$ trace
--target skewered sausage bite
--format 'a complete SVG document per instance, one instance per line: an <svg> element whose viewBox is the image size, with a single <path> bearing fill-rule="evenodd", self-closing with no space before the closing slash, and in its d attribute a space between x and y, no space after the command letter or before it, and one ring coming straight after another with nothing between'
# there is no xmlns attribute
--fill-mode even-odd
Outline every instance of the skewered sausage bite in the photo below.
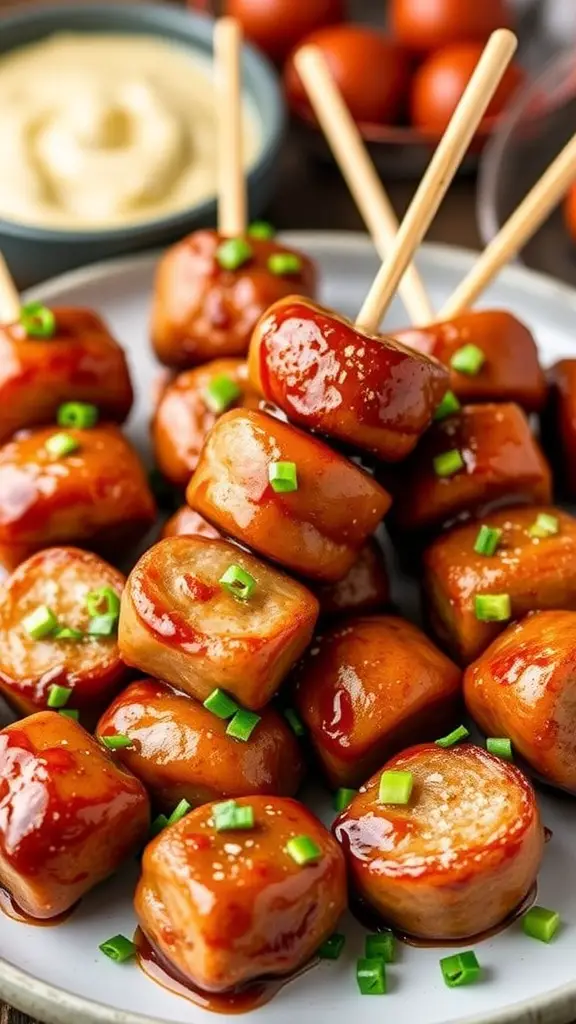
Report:
<svg viewBox="0 0 576 1024"><path fill-rule="evenodd" d="M490 735L505 736L511 739L514 748L546 781L576 793L576 736L574 709L576 705L576 681L574 673L574 652L576 645L576 611L541 611L527 616L500 635L465 673L465 700L470 713L481 729Z"/></svg>
<svg viewBox="0 0 576 1024"><path fill-rule="evenodd" d="M346 904L345 860L334 838L304 806L288 798L253 796L239 799L227 815L221 805L204 804L164 831L145 849L141 879L136 890L135 908L142 929L153 947L182 977L208 991L223 991L261 976L290 974L306 963L334 929ZM225 828L236 809L245 814L252 808L253 828ZM308 838L311 860L299 864L290 853Z"/></svg>
<svg viewBox="0 0 576 1024"><path fill-rule="evenodd" d="M227 239L213 230L200 230L170 248L162 258L157 268L152 312L152 341L158 359L168 366L184 369L218 358L246 356L253 327L264 311L277 300L294 292L314 296L316 274L313 263L305 256L272 241L253 238Z"/></svg>
<svg viewBox="0 0 576 1024"><path fill-rule="evenodd" d="M478 657L510 621L537 609L576 609L576 519L557 507L537 506L508 509L494 513L477 522L454 528L436 539L424 553L425 587L430 620L436 634L458 660L465 664ZM496 611L485 613L483 609L494 596Z"/></svg>
<svg viewBox="0 0 576 1024"><path fill-rule="evenodd" d="M149 827L149 804L147 794L140 782L113 761L109 754L73 720L53 712L41 712L0 731L0 883L27 914L34 918L49 919L64 912L94 886L108 876L145 841Z"/></svg>
<svg viewBox="0 0 576 1024"><path fill-rule="evenodd" d="M449 386L448 371L435 360L408 348L391 338L367 334L358 330L350 321L296 296L290 296L267 310L255 329L250 347L249 370L253 385L286 413L290 420L352 446L372 452L385 461L399 461L407 456L431 421L433 413Z"/></svg>
<svg viewBox="0 0 576 1024"><path fill-rule="evenodd" d="M228 542L185 536L165 539L147 551L132 571L123 594L119 630L120 651L126 663L168 682L203 702L215 688L222 688L248 708L257 709L265 705L311 639L318 612L318 602L305 587Z"/></svg>
<svg viewBox="0 0 576 1024"><path fill-rule="evenodd" d="M304 770L302 755L294 733L283 717L271 707L262 709L261 718L247 742L240 742L225 732L229 723L194 700L155 680L147 679L132 684L119 695L100 720L97 731L99 737L117 734L130 737L133 745L118 751L116 755L144 784L161 810L171 813L183 798L193 807L213 800L259 793L293 797L301 783Z"/></svg>
<svg viewBox="0 0 576 1024"><path fill-rule="evenodd" d="M299 666L296 675L296 706L309 732L314 749L332 786L356 787L389 757L410 742L431 739L444 734L454 725L460 700L461 674L457 667L435 647L421 631L410 623L393 616L376 616L346 620L319 636Z"/></svg>
<svg viewBox="0 0 576 1024"><path fill-rule="evenodd" d="M187 500L194 509L229 535L301 575L322 580L336 581L344 576L352 566L363 544L375 529L390 506L389 494L367 474L319 440L262 413L233 409L216 423L207 440L196 471L187 489ZM285 467L289 468L290 476L286 484L281 480L274 487L274 475Z"/></svg>
<svg viewBox="0 0 576 1024"><path fill-rule="evenodd" d="M543 423L546 450L553 464L557 469L557 480L560 490L569 498L576 498L576 359L562 359L549 370L550 399Z"/></svg>
<svg viewBox="0 0 576 1024"><path fill-rule="evenodd" d="M436 940L468 938L494 928L518 907L530 891L536 878L543 852L543 830L534 793L527 779L518 769L478 747L463 745L446 750L434 744L412 747L388 762L383 770L372 777L337 820L333 829L345 852L352 886L386 921L409 935ZM382 772L407 772L413 786L408 803L387 803L379 800Z"/></svg>

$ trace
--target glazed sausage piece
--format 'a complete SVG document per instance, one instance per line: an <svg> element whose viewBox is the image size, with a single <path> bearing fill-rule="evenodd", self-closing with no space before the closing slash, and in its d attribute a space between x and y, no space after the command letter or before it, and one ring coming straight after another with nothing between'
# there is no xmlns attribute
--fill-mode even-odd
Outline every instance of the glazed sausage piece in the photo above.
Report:
<svg viewBox="0 0 576 1024"><path fill-rule="evenodd" d="M94 886L112 873L146 841L149 828L149 801L142 784L125 770L75 721L53 712L39 712L0 731L0 883L24 912L33 918L50 919L66 911Z"/></svg>
<svg viewBox="0 0 576 1024"><path fill-rule="evenodd" d="M356 787L389 757L399 751L409 742L428 740L444 735L455 725L461 696L461 672L416 626L392 615L347 619L318 636L296 670L295 704L308 730L313 747L332 786Z"/></svg>
<svg viewBox="0 0 576 1024"><path fill-rule="evenodd" d="M574 670L574 652L576 645L576 611L540 611L528 616L502 633L465 672L465 700L470 713L481 729L490 735L510 737L514 748L534 770L550 783L576 794L576 678Z"/></svg>
<svg viewBox="0 0 576 1024"><path fill-rule="evenodd" d="M388 573L384 553L375 538L369 538L360 551L350 570L339 582L317 586L313 588L319 600L321 617L334 618L349 614L371 612L381 610L389 603L390 593Z"/></svg>
<svg viewBox="0 0 576 1024"><path fill-rule="evenodd" d="M373 478L321 441L263 413L233 409L218 420L207 439L196 471L187 489L187 502L198 512L227 534L300 575L326 581L338 581L350 570L362 546L390 507L390 496ZM285 463L292 464L291 490L275 490L270 481L277 467Z"/></svg>
<svg viewBox="0 0 576 1024"><path fill-rule="evenodd" d="M189 368L217 358L246 356L252 331L261 314L277 300L294 292L314 296L316 275L314 265L305 255L270 241L253 238L228 240L213 230L200 230L170 248L161 259L156 274L153 300L151 332L153 345L158 359L166 365L180 369ZM247 243L249 255L234 269L225 269L219 262L222 245L229 241L237 242L243 246ZM276 273L269 268L270 259L280 272ZM277 257L289 257L283 261Z"/></svg>
<svg viewBox="0 0 576 1024"><path fill-rule="evenodd" d="M12 440L0 447L0 544L22 545L35 549L53 544L68 543L85 545L107 552L123 552L127 543L134 544L154 522L156 510L144 470L135 451L116 426L103 425L90 429L70 429L46 428L19 432ZM51 448L55 434L68 438L73 450L63 455Z"/></svg>
<svg viewBox="0 0 576 1024"><path fill-rule="evenodd" d="M30 554L30 549L21 546L0 544L0 584L4 583L11 574Z"/></svg>
<svg viewBox="0 0 576 1024"><path fill-rule="evenodd" d="M294 796L303 778L304 764L298 741L286 720L271 707L262 709L260 721L247 742L240 742L226 733L229 722L218 717L196 701L155 680L147 679L132 684L120 694L102 717L97 728L97 736L123 735L132 738L133 746L117 751L117 757L141 780L161 810L170 814L183 798L195 807L216 799L233 798L248 794L268 794Z"/></svg>
<svg viewBox="0 0 576 1024"><path fill-rule="evenodd" d="M492 508L504 505L546 503L551 502L551 473L522 410L514 404L490 404L464 406L460 412L434 425L427 434L410 460L400 468L398 475L398 491L394 504L395 521L401 530L428 530L486 513Z"/></svg>
<svg viewBox="0 0 576 1024"><path fill-rule="evenodd" d="M161 532L161 539L176 536L186 535L199 536L211 539L218 539L222 537L221 533L210 523L188 506L184 505L177 510L165 523Z"/></svg>
<svg viewBox="0 0 576 1024"><path fill-rule="evenodd" d="M84 402L96 405L102 418L123 423L132 407L133 393L124 352L99 316L87 309L65 308L51 309L55 319L55 333L48 338L30 338L21 324L0 325L0 444L20 429L53 421L60 405L68 401Z"/></svg>
<svg viewBox="0 0 576 1024"><path fill-rule="evenodd" d="M198 368L181 373L166 387L157 406L152 425L152 437L156 464L166 478L177 487L185 488L195 468L207 434L220 414L234 405L257 408L259 399L248 384L246 363L242 360L220 359Z"/></svg>
<svg viewBox="0 0 576 1024"><path fill-rule="evenodd" d="M311 639L318 612L318 602L305 587L228 542L183 536L165 539L144 553L130 575L122 599L119 629L120 651L125 662L186 692L202 702L217 688L225 690L246 708L263 708ZM232 591L221 580L227 574L240 579L244 592L231 583Z"/></svg>
<svg viewBox="0 0 576 1024"><path fill-rule="evenodd" d="M249 356L249 374L254 387L283 410L292 421L354 447L374 453L384 461L400 461L412 451L449 386L449 372L434 359L403 346L396 339L362 333L349 321L295 295L277 303L263 315L253 334Z"/></svg>
<svg viewBox="0 0 576 1024"><path fill-rule="evenodd" d="M549 371L548 377L550 386L549 401L542 421L544 447L556 471L556 481L563 496L571 499L576 497L576 359L563 359L556 363Z"/></svg>
<svg viewBox="0 0 576 1024"><path fill-rule="evenodd" d="M154 949L180 976L207 991L223 991L262 976L290 974L306 963L335 928L347 902L344 859L336 841L311 812L294 800L280 797L250 796L235 801L238 808L252 808L254 827L249 829L218 830L223 817L216 804L204 804L161 833L145 850L140 881L135 894L135 909L141 927ZM289 853L292 840L305 836L313 843L314 859L299 865Z"/></svg>
<svg viewBox="0 0 576 1024"><path fill-rule="evenodd" d="M529 782L516 767L478 747L466 744L443 750L434 743L413 747L392 759L362 789L332 826L344 850L351 882L360 896L387 922L408 935L438 941L470 938L498 926L521 904L534 885L543 854L543 831L534 792ZM383 771L406 772L412 777L412 791L407 805L384 803L379 798Z"/></svg>
<svg viewBox="0 0 576 1024"><path fill-rule="evenodd" d="M89 635L90 623L98 614L105 614L109 604L107 590L119 601L125 581L122 575L94 554L74 548L50 548L35 554L16 569L0 590L0 692L15 710L24 715L46 708L52 686L70 689L67 705L80 712L91 725L126 678L127 671L120 657L114 628L108 635ZM34 621L39 609L45 611L46 629L35 623L40 635L35 636Z"/></svg>
<svg viewBox="0 0 576 1024"><path fill-rule="evenodd" d="M435 357L450 370L450 388L463 403L486 402L515 402L528 412L539 411L544 405L547 392L546 380L539 363L537 347L533 336L526 326L509 312L500 310L480 310L467 312L448 321L434 324L429 327L408 329L395 332L395 337L407 346ZM453 359L457 366L468 367L461 372L451 365Z"/></svg>
<svg viewBox="0 0 576 1024"><path fill-rule="evenodd" d="M429 618L437 636L461 663L466 664L478 657L509 622L537 609L576 609L576 519L559 508L535 506L509 509L493 513L477 522L454 528L433 541L424 554L425 586ZM505 595L504 609L500 619L485 622L477 597ZM497 531L497 547L492 554L479 554L474 547L481 542L480 529L485 535L486 529Z"/></svg>

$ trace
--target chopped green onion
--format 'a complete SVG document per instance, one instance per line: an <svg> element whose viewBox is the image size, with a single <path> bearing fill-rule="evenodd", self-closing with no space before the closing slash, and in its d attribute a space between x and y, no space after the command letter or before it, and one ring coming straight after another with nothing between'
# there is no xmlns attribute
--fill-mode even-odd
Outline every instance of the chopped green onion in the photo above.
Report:
<svg viewBox="0 0 576 1024"><path fill-rule="evenodd" d="M164 814L159 814L152 822L150 828L150 834L152 838L156 837L168 824L168 817Z"/></svg>
<svg viewBox="0 0 576 1024"><path fill-rule="evenodd" d="M358 986L360 993L364 995L380 995L385 994L387 990L386 981L385 962L379 958L362 958L357 961L356 975Z"/></svg>
<svg viewBox="0 0 576 1024"><path fill-rule="evenodd" d="M539 906L534 906L522 917L522 926L525 933L531 937L547 943L550 942L560 927L561 920L558 912Z"/></svg>
<svg viewBox="0 0 576 1024"><path fill-rule="evenodd" d="M53 435L46 440L45 444L45 448L50 454L56 458L67 456L77 451L80 447L79 442L69 434L62 432Z"/></svg>
<svg viewBox="0 0 576 1024"><path fill-rule="evenodd" d="M250 224L247 232L249 236L261 240L270 240L274 238L276 233L275 229L272 224L263 220L259 220Z"/></svg>
<svg viewBox="0 0 576 1024"><path fill-rule="evenodd" d="M474 544L474 551L478 554L486 556L490 556L494 555L498 547L502 534L502 529L496 528L492 528L484 524L480 528Z"/></svg>
<svg viewBox="0 0 576 1024"><path fill-rule="evenodd" d="M67 703L72 692L73 689L57 685L51 685L48 694L47 707L54 709L63 708Z"/></svg>
<svg viewBox="0 0 576 1024"><path fill-rule="evenodd" d="M438 422L461 410L461 404L453 391L449 390L445 394L439 405L437 407L433 415L434 421Z"/></svg>
<svg viewBox="0 0 576 1024"><path fill-rule="evenodd" d="M53 635L53 639L59 641L71 641L78 642L84 639L85 634L80 630L65 626L55 630Z"/></svg>
<svg viewBox="0 0 576 1024"><path fill-rule="evenodd" d="M50 608L45 605L39 606L22 620L22 625L28 634L35 640L41 640L51 635L58 626L57 620Z"/></svg>
<svg viewBox="0 0 576 1024"><path fill-rule="evenodd" d="M120 610L120 599L118 595L112 588L104 586L96 590L89 592L86 597L86 605L88 612L91 617L97 617L101 615L109 615L118 617Z"/></svg>
<svg viewBox="0 0 576 1024"><path fill-rule="evenodd" d="M513 761L513 754L511 740L508 738L498 738L488 737L486 741L486 745L488 752L495 756L508 761Z"/></svg>
<svg viewBox="0 0 576 1024"><path fill-rule="evenodd" d="M87 631L87 636L98 637L109 637L117 632L118 622L118 616L113 614L102 614L94 617L89 621Z"/></svg>
<svg viewBox="0 0 576 1024"><path fill-rule="evenodd" d="M345 945L346 938L344 934L338 933L334 933L322 943L317 952L320 959L335 960L339 959Z"/></svg>
<svg viewBox="0 0 576 1024"><path fill-rule="evenodd" d="M79 711L75 709L63 708L58 710L58 714L76 721L79 721Z"/></svg>
<svg viewBox="0 0 576 1024"><path fill-rule="evenodd" d="M99 737L101 743L110 750L130 748L133 744L133 740L128 736L123 734L117 734L113 735L103 735Z"/></svg>
<svg viewBox="0 0 576 1024"><path fill-rule="evenodd" d="M433 459L434 471L438 477L448 477L453 475L465 466L462 454L456 449L454 449L440 454Z"/></svg>
<svg viewBox="0 0 576 1024"><path fill-rule="evenodd" d="M283 252L273 254L268 258L267 265L271 273L278 276L285 276L299 274L302 268L302 262L299 256L293 253Z"/></svg>
<svg viewBox="0 0 576 1024"><path fill-rule="evenodd" d="M137 948L134 942L121 934L119 934L103 942L98 948L108 957L118 963L122 963L133 958L137 952Z"/></svg>
<svg viewBox="0 0 576 1024"><path fill-rule="evenodd" d="M479 621L490 622L507 621L511 616L511 603L509 594L495 594L493 595L475 595L474 602L474 608L476 617Z"/></svg>
<svg viewBox="0 0 576 1024"><path fill-rule="evenodd" d="M440 960L440 966L445 983L449 987L457 987L469 984L475 982L479 977L481 973L481 969L474 951L467 951L460 953L451 955Z"/></svg>
<svg viewBox="0 0 576 1024"><path fill-rule="evenodd" d="M473 344L467 344L455 351L452 356L450 362L450 367L460 373L472 376L477 375L485 361L485 354L479 347Z"/></svg>
<svg viewBox="0 0 576 1024"><path fill-rule="evenodd" d="M232 564L226 571L220 579L218 583L234 597L241 600L248 600L253 593L256 587L256 580L250 574L237 564Z"/></svg>
<svg viewBox="0 0 576 1024"><path fill-rule="evenodd" d="M295 711L291 708L286 708L283 713L285 718L296 736L301 737L305 736L305 728L301 720Z"/></svg>
<svg viewBox="0 0 576 1024"><path fill-rule="evenodd" d="M61 405L57 412L57 422L59 426L81 429L88 429L94 427L98 421L99 415L98 407L90 403L78 402L68 402Z"/></svg>
<svg viewBox="0 0 576 1024"><path fill-rule="evenodd" d="M351 802L357 794L357 790L349 788L340 787L335 794L333 805L335 810L339 812L343 811Z"/></svg>
<svg viewBox="0 0 576 1024"><path fill-rule="evenodd" d="M225 411L235 402L240 398L242 392L240 386L229 376L222 374L212 379L205 389L203 395L204 401L207 407L216 415L220 415Z"/></svg>
<svg viewBox="0 0 576 1024"><path fill-rule="evenodd" d="M413 784L413 775L410 771L389 770L383 772L380 778L378 801L384 803L404 805L408 803L412 794Z"/></svg>
<svg viewBox="0 0 576 1024"><path fill-rule="evenodd" d="M55 332L56 323L54 313L40 302L31 302L22 307L20 313L20 323L24 327L27 337L32 338L49 338L53 336Z"/></svg>
<svg viewBox="0 0 576 1024"><path fill-rule="evenodd" d="M209 695L203 703L203 706L217 717L223 720L231 718L239 709L239 705L221 689L217 688Z"/></svg>
<svg viewBox="0 0 576 1024"><path fill-rule="evenodd" d="M253 806L240 806L233 800L229 800L213 806L214 822L216 831L250 830L254 827L255 822Z"/></svg>
<svg viewBox="0 0 576 1024"><path fill-rule="evenodd" d="M269 465L268 469L269 481L274 491L278 493L286 493L298 490L297 468L295 462L274 462Z"/></svg>
<svg viewBox="0 0 576 1024"><path fill-rule="evenodd" d="M365 954L367 959L381 959L386 963L391 963L395 961L396 950L395 938L392 932L384 932L380 933L367 935L365 941Z"/></svg>
<svg viewBox="0 0 576 1024"><path fill-rule="evenodd" d="M168 818L167 822L168 826L174 824L182 819L192 808L190 803L186 799L182 799L177 805Z"/></svg>
<svg viewBox="0 0 576 1024"><path fill-rule="evenodd" d="M312 838L306 835L300 835L289 840L285 848L286 853L300 866L316 864L322 858L322 852L320 848Z"/></svg>
<svg viewBox="0 0 576 1024"><path fill-rule="evenodd" d="M255 728L261 720L261 717L255 713L241 708L234 714L227 727L226 734L234 738L243 742L247 742Z"/></svg>
<svg viewBox="0 0 576 1024"><path fill-rule="evenodd" d="M469 735L469 731L465 726L461 725L445 736L440 738L435 741L436 745L443 748L447 748L451 747L463 739L467 738Z"/></svg>
<svg viewBox="0 0 576 1024"><path fill-rule="evenodd" d="M242 238L231 238L221 243L216 250L216 259L221 268L228 270L236 270L248 262L253 256L253 250L247 241Z"/></svg>
<svg viewBox="0 0 576 1024"><path fill-rule="evenodd" d="M538 538L543 539L558 534L559 530L559 521L557 517L546 513L540 513L533 524L529 527L528 532L529 536L533 538Z"/></svg>

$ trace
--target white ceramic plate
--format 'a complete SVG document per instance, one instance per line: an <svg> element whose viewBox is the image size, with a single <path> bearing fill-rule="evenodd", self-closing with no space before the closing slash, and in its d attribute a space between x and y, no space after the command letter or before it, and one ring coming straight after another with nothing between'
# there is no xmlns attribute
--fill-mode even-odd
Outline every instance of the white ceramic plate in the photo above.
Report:
<svg viewBox="0 0 576 1024"><path fill-rule="evenodd" d="M302 978L286 986L272 1002L248 1019L258 1024L315 1024L329 1020L333 1024L348 1024L355 1019L370 1024L396 1019L409 1024L565 1024L576 1017L576 803L565 796L541 793L544 823L553 830L539 884L539 903L561 911L564 924L555 941L548 946L525 937L518 925L478 945L477 954L485 970L485 980L475 986L451 990L444 986L438 965L442 950L401 947L397 964L390 968L391 993L374 999L357 995L354 966L362 948L364 931L351 920L343 922L348 938L345 953L337 963L325 962ZM27 927L0 916L0 996L24 1010L53 1024L217 1024L218 1018L167 992L146 978L135 964L118 966L99 954L98 944L118 931L130 935L135 923L130 902L134 876L126 872L93 892L66 923L54 928ZM111 263L67 275L34 291L33 298L94 307L104 315L128 351L139 396L129 431L140 447L146 448L151 388L158 372L147 341L147 322L154 258L146 257ZM485 304L509 308L528 322L537 335L545 363L576 351L576 293L521 268L507 270L485 297ZM323 301L352 315L356 312L378 264L372 249L363 236L318 234L291 235L289 240L318 260L323 272ZM473 254L432 245L422 250L418 262L437 308L473 263ZM398 581L395 596L405 611L413 609L414 595ZM390 312L389 325L400 325L404 319L399 301ZM330 821L329 803L324 801L325 819Z"/></svg>

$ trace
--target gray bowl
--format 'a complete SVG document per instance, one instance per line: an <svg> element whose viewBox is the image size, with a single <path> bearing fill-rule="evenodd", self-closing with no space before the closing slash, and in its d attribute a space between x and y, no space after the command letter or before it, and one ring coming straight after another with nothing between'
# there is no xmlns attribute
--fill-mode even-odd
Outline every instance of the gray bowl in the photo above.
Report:
<svg viewBox="0 0 576 1024"><path fill-rule="evenodd" d="M99 230L73 231L47 229L0 219L0 249L5 256L18 286L24 288L70 269L113 256L164 245L181 237L195 228L216 223L216 199L210 199L178 213L129 227ZM105 31L156 35L188 47L206 57L212 53L213 21L209 17L169 6L95 3L87 6L68 6L40 7L29 5L0 20L0 54L41 39L57 31L95 32ZM285 108L275 72L265 58L253 48L246 45L243 52L243 74L244 88L260 121L262 136L262 151L247 178L251 216L257 216L270 200L274 188L276 166L285 126Z"/></svg>

